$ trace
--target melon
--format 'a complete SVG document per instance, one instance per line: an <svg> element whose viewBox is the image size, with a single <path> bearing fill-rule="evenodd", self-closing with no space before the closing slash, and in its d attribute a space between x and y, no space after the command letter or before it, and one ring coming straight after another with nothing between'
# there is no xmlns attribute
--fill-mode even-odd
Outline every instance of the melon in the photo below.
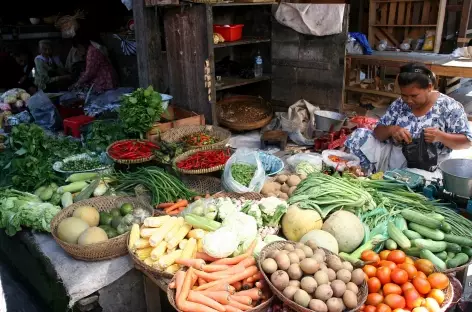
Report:
<svg viewBox="0 0 472 312"><path fill-rule="evenodd" d="M78 244L82 246L98 243L105 241L109 238L108 237L106 233L102 228L96 227L90 227L81 234L78 239Z"/></svg>
<svg viewBox="0 0 472 312"><path fill-rule="evenodd" d="M58 226L57 231L57 236L63 241L72 244L77 244L79 236L87 229L89 228L89 225L83 220L79 218L74 217L70 217L61 221Z"/></svg>
<svg viewBox="0 0 472 312"><path fill-rule="evenodd" d="M321 229L323 223L321 217L317 211L309 209L301 209L295 204L289 207L285 215L283 216L281 224L283 233L286 238L292 241L298 242L305 234L312 230Z"/></svg>
<svg viewBox="0 0 472 312"><path fill-rule="evenodd" d="M82 206L76 209L75 209L73 213L73 217L76 217L81 219L86 222L89 226L94 227L98 226L100 218L100 217L99 213L97 209L91 206Z"/></svg>

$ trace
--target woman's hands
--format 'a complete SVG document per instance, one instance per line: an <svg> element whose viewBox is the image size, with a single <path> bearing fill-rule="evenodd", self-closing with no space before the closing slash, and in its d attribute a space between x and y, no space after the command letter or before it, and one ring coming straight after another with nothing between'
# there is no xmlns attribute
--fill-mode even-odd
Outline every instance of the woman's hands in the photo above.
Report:
<svg viewBox="0 0 472 312"><path fill-rule="evenodd" d="M398 143L402 143L403 142L408 144L412 142L412 137L409 131L406 129L399 126L388 126L390 127L389 131L390 129L391 136L394 141Z"/></svg>
<svg viewBox="0 0 472 312"><path fill-rule="evenodd" d="M442 139L444 132L440 130L437 128L430 127L424 129L424 136L425 140L427 143L442 142Z"/></svg>

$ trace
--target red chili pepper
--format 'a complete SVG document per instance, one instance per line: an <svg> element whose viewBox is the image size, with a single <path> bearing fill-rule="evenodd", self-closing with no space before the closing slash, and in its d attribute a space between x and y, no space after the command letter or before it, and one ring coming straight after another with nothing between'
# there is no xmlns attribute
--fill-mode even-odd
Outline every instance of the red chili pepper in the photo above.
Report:
<svg viewBox="0 0 472 312"><path fill-rule="evenodd" d="M177 167L182 169L191 170L210 168L221 165L225 164L229 157L229 151L206 151L198 152L188 157L188 158L177 163Z"/></svg>

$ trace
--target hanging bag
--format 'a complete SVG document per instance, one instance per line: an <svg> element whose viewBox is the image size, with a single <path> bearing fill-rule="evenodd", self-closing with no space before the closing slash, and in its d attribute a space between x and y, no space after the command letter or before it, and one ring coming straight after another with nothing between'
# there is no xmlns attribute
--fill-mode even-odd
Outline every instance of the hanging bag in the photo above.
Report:
<svg viewBox="0 0 472 312"><path fill-rule="evenodd" d="M437 165L438 161L438 152L436 147L432 143L427 143L424 139L424 131L422 131L419 139L413 139L412 143L407 145L403 145L402 150L403 154L407 161L407 168L414 168L428 171L432 172L436 170Z"/></svg>

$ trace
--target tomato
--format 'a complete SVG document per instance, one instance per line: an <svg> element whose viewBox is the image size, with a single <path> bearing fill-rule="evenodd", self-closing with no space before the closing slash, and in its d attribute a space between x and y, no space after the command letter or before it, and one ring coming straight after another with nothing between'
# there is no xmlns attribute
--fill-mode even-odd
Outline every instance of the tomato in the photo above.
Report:
<svg viewBox="0 0 472 312"><path fill-rule="evenodd" d="M418 272L414 264L407 263L403 263L399 265L398 264L398 268L403 270L407 272L408 276L408 277L410 280L414 278L417 274Z"/></svg>
<svg viewBox="0 0 472 312"><path fill-rule="evenodd" d="M396 294L390 294L384 297L384 303L388 305L390 308L394 309L399 308L403 308L406 306L406 302L404 298L400 295Z"/></svg>
<svg viewBox="0 0 472 312"><path fill-rule="evenodd" d="M395 294L399 295L402 294L402 290L401 287L396 284L392 283L388 283L383 286L383 292L384 296L386 296L390 294Z"/></svg>
<svg viewBox="0 0 472 312"><path fill-rule="evenodd" d="M401 288L403 293L407 292L406 291L406 290L411 289L415 289L413 284L411 282L407 282L405 283L401 286Z"/></svg>
<svg viewBox="0 0 472 312"><path fill-rule="evenodd" d="M443 290L447 288L449 284L449 280L447 276L445 274L441 273L433 273L429 275L427 279L432 288L435 288Z"/></svg>
<svg viewBox="0 0 472 312"><path fill-rule="evenodd" d="M368 278L375 277L376 275L377 268L375 266L371 265L365 265L363 268L364 273L366 274Z"/></svg>
<svg viewBox="0 0 472 312"><path fill-rule="evenodd" d="M444 302L445 298L445 295L443 291L439 289L433 289L428 293L427 297L435 299L438 303L440 305Z"/></svg>
<svg viewBox="0 0 472 312"><path fill-rule="evenodd" d="M415 265L414 264L414 260L410 257L407 256L405 259L404 263L411 264Z"/></svg>
<svg viewBox="0 0 472 312"><path fill-rule="evenodd" d="M429 293L431 289L431 287L427 279L426 279L419 277L415 277L412 281L413 284L415 288L420 294L425 295Z"/></svg>
<svg viewBox="0 0 472 312"><path fill-rule="evenodd" d="M417 273L416 277L420 277L424 279L428 279L427 278L426 274L421 271L417 271Z"/></svg>
<svg viewBox="0 0 472 312"><path fill-rule="evenodd" d="M376 306L383 302L384 297L381 295L377 293L371 293L367 295L366 303L364 304L369 305Z"/></svg>
<svg viewBox="0 0 472 312"><path fill-rule="evenodd" d="M383 260L387 260L388 256L389 255L391 251L389 250L384 250L380 252L379 255L380 259Z"/></svg>
<svg viewBox="0 0 472 312"><path fill-rule="evenodd" d="M382 303L377 306L376 312L390 312L392 311L390 307L387 305L383 303Z"/></svg>
<svg viewBox="0 0 472 312"><path fill-rule="evenodd" d="M404 309L398 308L392 311L393 312L409 312L411 311Z"/></svg>
<svg viewBox="0 0 472 312"><path fill-rule="evenodd" d="M371 277L373 278L369 278L369 279L367 282L369 293L377 293L381 288L381 284L380 280L376 277Z"/></svg>
<svg viewBox="0 0 472 312"><path fill-rule="evenodd" d="M413 308L421 306L424 301L424 297L423 299L420 294L415 290L417 289L407 289L404 293L404 297L406 301L406 305L408 309L413 309Z"/></svg>
<svg viewBox="0 0 472 312"><path fill-rule="evenodd" d="M391 251L387 258L388 261L391 261L397 264L401 264L405 262L406 256L405 252L404 252L400 250L395 250Z"/></svg>
<svg viewBox="0 0 472 312"><path fill-rule="evenodd" d="M370 250L364 250L366 251L362 252L361 257L362 260L376 266L379 263L380 259L379 255L377 255L374 251Z"/></svg>
<svg viewBox="0 0 472 312"><path fill-rule="evenodd" d="M376 306L370 305L366 305L364 311L365 312L376 312Z"/></svg>
<svg viewBox="0 0 472 312"><path fill-rule="evenodd" d="M415 266L417 270L422 272L426 274L426 276L430 275L434 270L434 266L432 262L426 259L419 259L415 261Z"/></svg>
<svg viewBox="0 0 472 312"><path fill-rule="evenodd" d="M363 305L360 307L360 311L364 311L365 309L365 305Z"/></svg>
<svg viewBox="0 0 472 312"><path fill-rule="evenodd" d="M391 269L389 270L392 270L396 268L396 264L394 262L386 260L381 260L379 264L379 266L383 267L387 267Z"/></svg>
<svg viewBox="0 0 472 312"><path fill-rule="evenodd" d="M425 302L422 306L426 307L429 312L440 312L441 310L440 306L436 300L432 298L427 298L426 297Z"/></svg>
<svg viewBox="0 0 472 312"><path fill-rule="evenodd" d="M429 312L429 310L427 308L423 307L417 307L413 309L412 312Z"/></svg>
<svg viewBox="0 0 472 312"><path fill-rule="evenodd" d="M376 275L379 280L383 286L384 285L391 282L391 277L390 279L391 269L387 267L381 267L377 269L377 271Z"/></svg>
<svg viewBox="0 0 472 312"><path fill-rule="evenodd" d="M409 279L408 273L404 270L397 268L395 268L391 273L391 280L395 283L399 285L401 285L407 282Z"/></svg>

